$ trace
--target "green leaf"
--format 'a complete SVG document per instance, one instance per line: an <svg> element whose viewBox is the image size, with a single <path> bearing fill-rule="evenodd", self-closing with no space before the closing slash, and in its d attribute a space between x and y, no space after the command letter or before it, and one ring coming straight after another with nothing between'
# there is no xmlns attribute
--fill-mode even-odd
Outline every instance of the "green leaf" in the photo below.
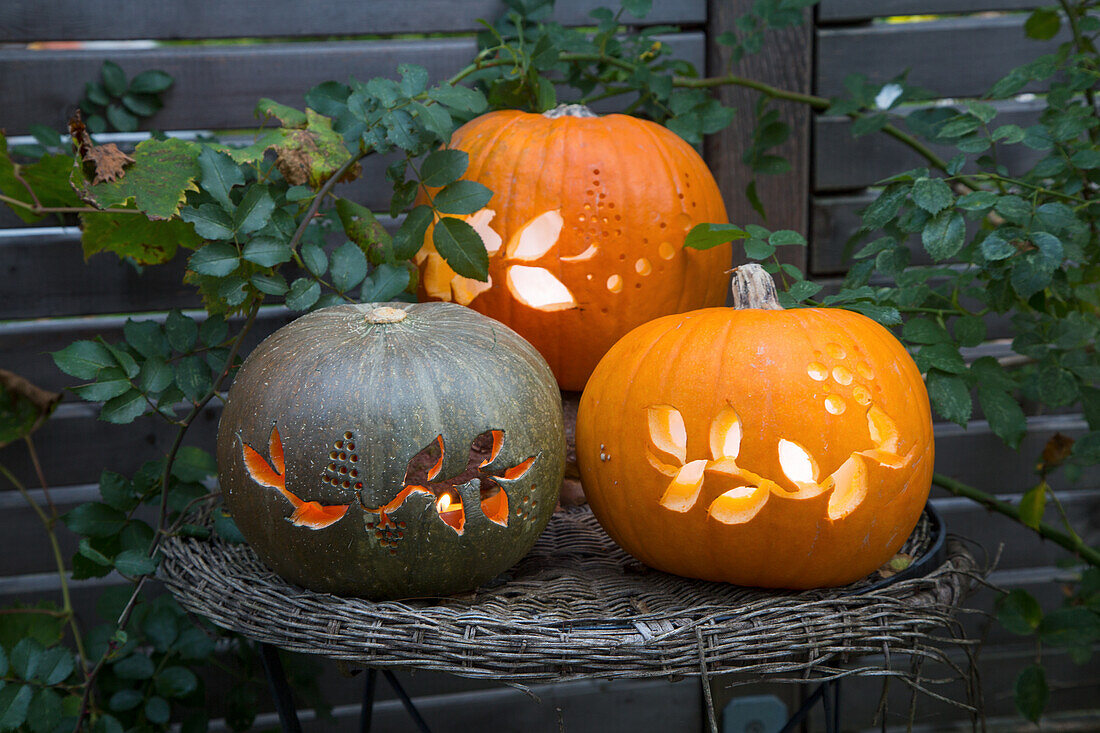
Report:
<svg viewBox="0 0 1100 733"><path fill-rule="evenodd" d="M214 518L214 526L215 532L227 542L234 544L241 544L246 541L232 517L227 514L223 511L216 511Z"/></svg>
<svg viewBox="0 0 1100 733"><path fill-rule="evenodd" d="M180 666L171 666L162 670L156 677L156 691L165 698L178 698L186 696L197 688L198 681L195 675L187 668Z"/></svg>
<svg viewBox="0 0 1100 733"><path fill-rule="evenodd" d="M124 728L114 716L107 714L101 714L96 723L92 733L124 733Z"/></svg>
<svg viewBox="0 0 1100 733"><path fill-rule="evenodd" d="M435 224L433 232L433 243L437 251L457 274L485 282L488 276L488 256L483 242L475 230L464 221L453 217L445 217Z"/></svg>
<svg viewBox="0 0 1100 733"><path fill-rule="evenodd" d="M940 178L927 178L923 177L918 179L913 183L912 195L914 203L931 214L936 214L950 206L954 201L954 196L949 185Z"/></svg>
<svg viewBox="0 0 1100 733"><path fill-rule="evenodd" d="M157 696L153 696L147 701L144 710L144 715L150 722L161 725L166 723L170 720L171 714L171 708L168 702L164 698Z"/></svg>
<svg viewBox="0 0 1100 733"><path fill-rule="evenodd" d="M172 468L172 475L181 481L191 483L198 483L215 474L217 470L217 466L214 457L206 451L192 446L185 446L180 449Z"/></svg>
<svg viewBox="0 0 1100 733"><path fill-rule="evenodd" d="M216 277L224 277L234 272L240 266L240 259L236 247L231 244L222 242L216 242L207 245L195 252L189 259L187 268L199 274Z"/></svg>
<svg viewBox="0 0 1100 733"><path fill-rule="evenodd" d="M105 89L111 96L118 97L125 93L127 86L126 75L118 64L109 60L105 60L102 65L101 70L101 75Z"/></svg>
<svg viewBox="0 0 1100 733"><path fill-rule="evenodd" d="M100 495L109 506L124 512L131 510L136 504L133 485L131 481L120 473L104 470L101 474L99 481L99 487Z"/></svg>
<svg viewBox="0 0 1100 733"><path fill-rule="evenodd" d="M115 366L115 361L109 350L102 344L92 341L80 340L59 351L51 353L51 357L58 368L65 373L79 379L90 380L95 378L100 369Z"/></svg>
<svg viewBox="0 0 1100 733"><path fill-rule="evenodd" d="M173 83L173 77L167 73L159 70L147 70L140 73L133 78L130 83L128 89L131 93L148 94L154 94L162 92L168 89Z"/></svg>
<svg viewBox="0 0 1100 733"><path fill-rule="evenodd" d="M108 706L112 711L119 712L123 712L134 709L144 701L144 696L141 691L131 688L125 688L114 693L108 701Z"/></svg>
<svg viewBox="0 0 1100 733"><path fill-rule="evenodd" d="M267 146L276 149L276 166L290 185L307 184L315 190L352 158L341 135L332 129L332 120L314 111L317 107L310 101L311 109L306 110L307 125L305 129L283 129L280 134L282 138Z"/></svg>
<svg viewBox="0 0 1100 733"><path fill-rule="evenodd" d="M179 631L176 615L169 607L161 606L150 612L144 619L142 623L142 629L157 651L162 653L168 651L176 639Z"/></svg>
<svg viewBox="0 0 1100 733"><path fill-rule="evenodd" d="M376 263L392 259L392 238L370 210L362 206L342 198L337 198L335 207L345 232L349 239L370 255L371 261Z"/></svg>
<svg viewBox="0 0 1100 733"><path fill-rule="evenodd" d="M217 314L213 314L204 320L200 327L199 332L201 342L208 347L214 347L224 342L228 335L228 324L223 316Z"/></svg>
<svg viewBox="0 0 1100 733"><path fill-rule="evenodd" d="M153 559L145 552L131 549L124 550L117 555L114 562L116 569L125 576L134 577L151 574L155 572L157 566Z"/></svg>
<svg viewBox="0 0 1100 733"><path fill-rule="evenodd" d="M445 186L459 179L467 169L468 163L468 154L463 150L445 148L433 152L426 156L420 167L420 182L425 186L436 188Z"/></svg>
<svg viewBox="0 0 1100 733"><path fill-rule="evenodd" d="M181 352L187 352L195 345L199 332L198 324L191 318L184 315L177 309L169 312L165 322L165 334L169 343L174 350Z"/></svg>
<svg viewBox="0 0 1100 733"><path fill-rule="evenodd" d="M271 267L291 260L293 254L288 244L272 237L259 236L252 239L245 245L242 255L243 259L257 264L263 267Z"/></svg>
<svg viewBox="0 0 1100 733"><path fill-rule="evenodd" d="M319 277L323 275L327 271L329 264L327 256L318 244L310 242L303 245L300 252L301 257L307 269L313 274Z"/></svg>
<svg viewBox="0 0 1100 733"><path fill-rule="evenodd" d="M25 722L34 691L30 685L21 685L9 684L0 691L0 731L10 731L15 730Z"/></svg>
<svg viewBox="0 0 1100 733"><path fill-rule="evenodd" d="M1041 665L1034 664L1021 671L1017 677L1014 688L1014 701L1018 711L1026 718L1033 722L1037 722L1045 709L1049 699L1049 688L1046 681L1045 671Z"/></svg>
<svg viewBox="0 0 1100 733"><path fill-rule="evenodd" d="M1020 589L1014 589L998 599L996 603L996 614L998 622L1011 633L1024 636L1034 633L1042 619L1042 612L1038 601L1027 591Z"/></svg>
<svg viewBox="0 0 1100 733"><path fill-rule="evenodd" d="M100 412L100 420L114 424L127 424L132 422L143 414L148 406L147 401L140 391L133 389L125 393L110 399L104 405Z"/></svg>
<svg viewBox="0 0 1100 733"><path fill-rule="evenodd" d="M147 358L166 358L169 354L167 341L159 324L151 320L135 321L128 318L123 331L127 343L143 356Z"/></svg>
<svg viewBox="0 0 1100 733"><path fill-rule="evenodd" d="M994 208L995 211L1000 214L1008 221L1017 224L1026 224L1030 219L1032 212L1032 208L1030 204L1020 197L1015 195L999 196Z"/></svg>
<svg viewBox="0 0 1100 733"><path fill-rule="evenodd" d="M181 219L194 225L195 232L201 237L208 240L227 240L232 238L234 233L234 225L229 213L215 204L207 203L195 208L186 208L181 213Z"/></svg>
<svg viewBox="0 0 1100 733"><path fill-rule="evenodd" d="M129 680L143 680L151 678L155 671L156 666L150 657L139 652L130 655L113 664L112 669L115 675L122 679Z"/></svg>
<svg viewBox="0 0 1100 733"><path fill-rule="evenodd" d="M428 97L434 101L438 102L458 111L477 114L486 110L488 106L485 96L479 92L462 86L453 86L449 84L443 84L428 91Z"/></svg>
<svg viewBox="0 0 1100 733"><path fill-rule="evenodd" d="M484 185L473 181L461 180L448 185L435 194L433 202L437 210L446 214L466 215L475 213L486 205L494 194Z"/></svg>
<svg viewBox="0 0 1100 733"><path fill-rule="evenodd" d="M122 206L132 202L137 209L154 219L169 219L179 214L188 191L199 191L194 181L202 173L198 160L202 148L198 144L174 138L163 140L151 138L138 144L132 155L133 161L117 179L93 184L83 175L79 167L74 168L73 185L82 191L82 197L100 208Z"/></svg>
<svg viewBox="0 0 1100 733"><path fill-rule="evenodd" d="M151 95L126 93L123 97L121 101L126 110L139 117L151 117L163 107L162 102L155 96Z"/></svg>
<svg viewBox="0 0 1100 733"><path fill-rule="evenodd" d="M383 263L377 266L365 280L361 294L361 302L388 302L410 286L410 270L402 264Z"/></svg>
<svg viewBox="0 0 1100 733"><path fill-rule="evenodd" d="M126 515L113 507L97 502L89 502L78 506L62 516L62 520L70 530L77 534L92 537L110 537L116 534L124 525L126 521Z"/></svg>
<svg viewBox="0 0 1100 733"><path fill-rule="evenodd" d="M284 127L293 128L305 128L308 123L307 115L300 110L279 103L269 98L261 98L254 111L255 116L260 118L275 117Z"/></svg>
<svg viewBox="0 0 1100 733"><path fill-rule="evenodd" d="M956 338L960 346L967 347L972 347L977 346L985 340L986 332L986 327L984 322L981 318L974 316L963 316L954 320L953 329Z"/></svg>
<svg viewBox="0 0 1100 733"><path fill-rule="evenodd" d="M60 696L50 688L41 688L36 691L27 711L27 723L32 733L51 733L60 725L62 718L62 701Z"/></svg>
<svg viewBox="0 0 1100 733"><path fill-rule="evenodd" d="M74 388L75 392L85 401L105 401L129 391L132 386L130 380L122 370L117 368L105 368L98 372L94 383Z"/></svg>
<svg viewBox="0 0 1100 733"><path fill-rule="evenodd" d="M426 205L419 205L410 211L395 234L393 240L395 258L399 260L408 260L413 258L423 245L427 228L432 222L434 215L430 207Z"/></svg>
<svg viewBox="0 0 1100 733"><path fill-rule="evenodd" d="M46 650L40 658L33 677L47 685L57 685L67 679L75 669L74 655L67 647L59 645Z"/></svg>
<svg viewBox="0 0 1100 733"><path fill-rule="evenodd" d="M1037 529L1044 515L1047 497L1047 486L1045 482L1041 483L1028 490L1021 499L1019 507L1020 513L1020 521L1025 525L1033 529Z"/></svg>
<svg viewBox="0 0 1100 733"><path fill-rule="evenodd" d="M935 261L940 261L950 258L959 252L965 244L965 225L962 215L958 212L951 209L945 209L934 216L925 226L922 232L922 243L925 249Z"/></svg>
<svg viewBox="0 0 1100 733"><path fill-rule="evenodd" d="M315 304L320 296L320 285L315 281L304 277L298 279L293 282L287 295L285 301L288 308L295 311L303 311Z"/></svg>
<svg viewBox="0 0 1100 733"><path fill-rule="evenodd" d="M1027 430L1026 418L1022 409L1015 399L1006 391L994 385L979 382L977 392L979 403L994 433L1014 449L1018 447Z"/></svg>
<svg viewBox="0 0 1100 733"><path fill-rule="evenodd" d="M972 403L969 390L963 380L955 375L933 370L927 374L927 386L931 402L936 412L945 418L965 427L972 413Z"/></svg>
<svg viewBox="0 0 1100 733"><path fill-rule="evenodd" d="M214 198L226 212L232 213L235 208L231 198L231 192L234 187L245 184L244 176L238 164L228 155L209 147L203 147L198 156L198 161L201 172L200 187Z"/></svg>
<svg viewBox="0 0 1100 733"><path fill-rule="evenodd" d="M239 234L247 234L263 228L269 221L275 206L274 201L265 185L253 185L248 188L234 214L233 220L235 232Z"/></svg>
<svg viewBox="0 0 1100 733"><path fill-rule="evenodd" d="M201 357L194 355L182 358L175 366L175 381L186 397L192 402L198 402L208 392L212 385L211 371L209 367Z"/></svg>
<svg viewBox="0 0 1100 733"><path fill-rule="evenodd" d="M1049 8L1038 8L1032 12L1025 23L1025 31L1028 37L1038 40L1049 40L1055 37L1060 29L1061 21L1060 15L1056 10Z"/></svg>
<svg viewBox="0 0 1100 733"><path fill-rule="evenodd" d="M806 239L799 233L792 230L777 230L768 237L769 244L776 246L784 246L791 245L806 246Z"/></svg>
<svg viewBox="0 0 1100 733"><path fill-rule="evenodd" d="M250 279L251 284L258 290L268 295L283 296L289 291L289 287L282 275L277 273L271 274L255 273Z"/></svg>
<svg viewBox="0 0 1100 733"><path fill-rule="evenodd" d="M906 322L902 330L902 337L910 343L921 344L949 343L951 339L944 327L936 322L924 317L915 317Z"/></svg>
<svg viewBox="0 0 1100 733"><path fill-rule="evenodd" d="M425 128L436 135L437 139L448 142L455 126L451 116L444 106L437 104L422 104L415 101L410 107L415 110L417 119L421 121Z"/></svg>
<svg viewBox="0 0 1100 733"><path fill-rule="evenodd" d="M991 234L982 241L980 248L983 256L988 260L993 261L997 261L1009 258L1016 253L1017 249L996 234Z"/></svg>
<svg viewBox="0 0 1100 733"><path fill-rule="evenodd" d="M331 274L334 287L341 292L346 292L363 281L367 273L367 264L366 257L358 246L351 242L346 242L333 251L331 258Z"/></svg>
<svg viewBox="0 0 1100 733"><path fill-rule="evenodd" d="M106 569L102 574L106 574L110 569L112 565L112 560L107 555L95 548L87 537L84 537L79 540L77 552L78 556L87 559L92 563Z"/></svg>
<svg viewBox="0 0 1100 733"><path fill-rule="evenodd" d="M875 201L862 211L863 224L862 228L869 231L878 229L894 219L910 190L910 185L905 183L892 183L883 190Z"/></svg>
<svg viewBox="0 0 1100 733"><path fill-rule="evenodd" d="M705 250L737 240L749 238L750 234L733 224L722 224L703 223L695 225L687 234L683 246L698 250Z"/></svg>
<svg viewBox="0 0 1100 733"><path fill-rule="evenodd" d="M1049 406L1056 407L1068 405L1076 401L1078 394L1077 381L1071 372L1057 366L1047 366L1039 370L1035 383L1040 399Z"/></svg>
<svg viewBox="0 0 1100 733"><path fill-rule="evenodd" d="M171 260L175 256L178 246L193 249L201 245L202 240L191 224L176 219L168 220L151 220L142 215L111 213L81 213L80 218L83 225L82 244L85 258L104 250L114 252L117 256L131 259L139 265L159 264ZM184 213L195 210L184 208Z"/></svg>
<svg viewBox="0 0 1100 733"><path fill-rule="evenodd" d="M12 650L10 661L12 671L20 678L27 680L34 679L40 663L44 657L45 650L39 642L32 638L25 638L18 642Z"/></svg>
<svg viewBox="0 0 1100 733"><path fill-rule="evenodd" d="M1100 640L1100 615L1095 610L1078 606L1070 606L1056 609L1047 614L1037 628L1042 643L1066 649L1072 652L1087 652L1096 641Z"/></svg>
<svg viewBox="0 0 1100 733"><path fill-rule="evenodd" d="M182 631L176 641L174 647L179 653L181 658L187 660L199 660L207 657L215 651L215 643L210 634L200 627L193 626Z"/></svg>

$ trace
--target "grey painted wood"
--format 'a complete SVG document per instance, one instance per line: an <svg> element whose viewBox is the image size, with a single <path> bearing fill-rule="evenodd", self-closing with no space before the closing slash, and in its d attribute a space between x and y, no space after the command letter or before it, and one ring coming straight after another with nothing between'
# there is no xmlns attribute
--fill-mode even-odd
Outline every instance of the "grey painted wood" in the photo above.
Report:
<svg viewBox="0 0 1100 733"><path fill-rule="evenodd" d="M851 120L845 117L818 115L814 121L814 190L818 192L831 191L848 191L873 185L885 178L905 170L918 167L928 167L928 161L903 143L884 134L873 133L856 138L851 135ZM1008 123L1024 127L1036 124L1041 109L1036 103L1011 101L997 103L998 115L989 123L992 130ZM1000 143L997 148L998 159L1014 173L1028 169L1046 154L1020 144L1010 145ZM957 153L952 147L932 144L932 149L942 158L947 160Z"/></svg>
<svg viewBox="0 0 1100 733"><path fill-rule="evenodd" d="M818 95L828 97L848 95L843 85L846 76L853 73L863 74L873 81L883 83L910 69L907 82L928 89L941 97L980 96L1011 69L1053 50L1068 37L1064 32L1050 42L1038 42L1026 38L1023 30L1024 16L979 17L900 24L877 24L839 28L820 28L817 34L817 62L815 74Z"/></svg>
<svg viewBox="0 0 1100 733"><path fill-rule="evenodd" d="M305 3L292 0L209 0L200 4L158 0L127 4L124 23L119 21L117 4L108 0L7 0L0 9L0 42L145 39L201 39L245 37L344 36L405 33L466 32L480 30L479 18L494 21L508 10L504 0L407 0L401 4L385 0L329 0L323 3ZM706 19L706 0L681 0L657 3L643 21L624 14L624 22L646 25L673 23L702 24ZM586 25L594 23L589 15L594 8L613 5L603 0L557 0L552 19L566 25Z"/></svg>
<svg viewBox="0 0 1100 733"><path fill-rule="evenodd" d="M218 129L249 128L257 123L252 112L259 98L268 97L293 106L302 106L305 91L325 80L346 80L350 75L362 80L377 76L393 77L399 63L415 63L426 67L432 80L443 80L467 65L477 52L473 36L415 40L337 41L219 46L174 46L137 50L59 50L32 52L0 48L0 99L21 101L19 105L5 107L2 123L10 134L24 133L33 122L63 128L83 92L85 82L95 77L104 58L114 60L131 76L148 69L163 69L177 80L164 96L165 106L148 124L157 129ZM671 53L702 68L705 60L704 36L700 31L661 36Z"/></svg>
<svg viewBox="0 0 1100 733"><path fill-rule="evenodd" d="M43 388L57 391L76 385L78 381L62 373L53 363L50 352L60 350L77 340L101 337L111 343L121 341L123 327L128 315L107 317L71 318L12 321L0 323L0 353L3 357L4 368L27 377ZM242 353L246 354L265 337L294 318L295 314L282 307L263 308L242 347ZM134 320L150 319L163 321L166 313L142 313L133 315ZM205 313L189 312L189 316L200 319L205 318ZM233 328L239 324L240 320L234 320ZM63 483L74 483L70 480Z"/></svg>
<svg viewBox="0 0 1100 733"><path fill-rule="evenodd" d="M865 20L874 17L880 17L952 13L969 13L987 11L1008 11L1029 9L1049 4L1033 0L822 0L818 6L818 21L823 22L835 22Z"/></svg>
<svg viewBox="0 0 1100 733"><path fill-rule="evenodd" d="M85 261L82 253L79 230L73 229L58 229L40 234L10 236L0 229L0 272L5 278L5 285L0 291L0 320L147 311L200 308L201 302L195 288L182 282L190 250L179 250L172 261L163 265L147 268L142 273L110 252L98 253ZM355 194L357 187L361 192L368 187L350 184L345 188L337 188L337 193L358 202L365 199ZM380 215L380 221L391 231L399 225L400 220ZM304 274L294 267L283 274L290 279ZM0 340L4 330L0 325Z"/></svg>
<svg viewBox="0 0 1100 733"><path fill-rule="evenodd" d="M774 229L793 229L808 237L810 228L809 213L805 192L809 188L811 111L803 105L781 102L774 105L793 132L787 142L771 151L788 159L792 168L787 174L758 176L757 190L766 207L768 220L764 223L751 206L744 192L753 173L742 161L742 152L750 145L755 122L754 111L758 92L740 87L726 86L719 89L718 96L722 103L738 111L730 127L706 139L707 160L722 190L730 221L739 225L765 223ZM812 86L811 27L807 25L771 32L763 50L742 60L733 72L793 91L810 92ZM709 33L713 36L731 30L736 19L752 6L751 0L720 1L711 0ZM728 72L731 62L729 47L712 44L709 51L708 75L716 75ZM800 248L783 247L779 256L803 269L806 265L806 251Z"/></svg>

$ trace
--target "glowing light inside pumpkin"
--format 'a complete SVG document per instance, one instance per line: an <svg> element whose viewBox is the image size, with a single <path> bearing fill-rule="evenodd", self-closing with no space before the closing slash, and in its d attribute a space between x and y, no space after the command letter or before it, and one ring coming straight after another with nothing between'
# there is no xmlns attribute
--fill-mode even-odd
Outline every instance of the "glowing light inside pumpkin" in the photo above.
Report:
<svg viewBox="0 0 1100 733"><path fill-rule="evenodd" d="M867 494L868 489L867 470L863 459L858 456L854 455L847 459L831 477L834 483L834 489L828 503L827 514L830 520L841 519L849 514L862 503Z"/></svg>
<svg viewBox="0 0 1100 733"><path fill-rule="evenodd" d="M594 244L590 244L585 251L577 255L560 257L561 262L578 262L590 260L595 257L598 252L598 246Z"/></svg>
<svg viewBox="0 0 1100 733"><path fill-rule="evenodd" d="M693 507L697 500L703 484L704 471L707 464L707 460L695 460L684 465L670 483L659 503L667 509L679 512L686 512Z"/></svg>
<svg viewBox="0 0 1100 733"><path fill-rule="evenodd" d="M444 493L437 499L436 504L437 510L440 514L451 510L450 508L453 500L450 493Z"/></svg>
<svg viewBox="0 0 1100 733"><path fill-rule="evenodd" d="M529 221L511 238L505 251L505 255L507 260L531 261L539 259L545 255L552 247L556 245L563 225L563 219L559 210L552 210L539 215Z"/></svg>
<svg viewBox="0 0 1100 733"><path fill-rule="evenodd" d="M546 311L554 311L575 308L577 304L572 294L566 286L546 269L526 266L511 266L507 272L507 285L513 296L523 304L536 309Z"/></svg>
<svg viewBox="0 0 1100 733"><path fill-rule="evenodd" d="M464 532L465 514L460 497L448 491L440 495L436 501L436 506L440 519L459 534Z"/></svg>
<svg viewBox="0 0 1100 733"><path fill-rule="evenodd" d="M683 418L679 411L669 405L659 405L647 408L648 433L652 446L659 451L674 458L677 463L682 465L686 459L687 434Z"/></svg>
<svg viewBox="0 0 1100 733"><path fill-rule="evenodd" d="M797 484L806 484L816 482L818 470L814 460L804 448L796 443L785 439L779 439L778 451L780 464L785 475Z"/></svg>
<svg viewBox="0 0 1100 733"><path fill-rule="evenodd" d="M727 458L736 458L739 453L742 436L742 429L739 416L732 408L726 407L719 412L712 422L710 437L711 454L714 459Z"/></svg>
<svg viewBox="0 0 1100 733"><path fill-rule="evenodd" d="M769 489L764 486L743 486L728 490L716 498L708 508L708 515L715 520L727 524L739 524L751 520L763 507L766 503L770 494Z"/></svg>

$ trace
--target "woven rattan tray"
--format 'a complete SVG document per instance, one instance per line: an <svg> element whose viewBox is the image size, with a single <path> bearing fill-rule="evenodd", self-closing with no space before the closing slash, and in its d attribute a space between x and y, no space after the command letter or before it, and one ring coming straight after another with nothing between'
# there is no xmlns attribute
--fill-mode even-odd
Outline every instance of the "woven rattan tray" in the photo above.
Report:
<svg viewBox="0 0 1100 733"><path fill-rule="evenodd" d="M914 556L927 574L884 584L878 574L845 588L804 592L778 592L691 580L647 569L613 544L585 506L556 513L530 554L506 574L469 595L438 599L374 602L311 592L284 581L267 568L247 545L230 544L213 534L207 539L176 536L165 543L160 575L183 606L225 628L278 647L378 667L408 667L518 683L596 677L670 677L735 671L791 679L861 673L849 660L867 654L944 658L931 638L950 641L954 608L976 579L974 559L958 541L944 541L937 517L926 512L903 551ZM215 505L206 505L191 521L209 526ZM890 674L880 666L865 671Z"/></svg>

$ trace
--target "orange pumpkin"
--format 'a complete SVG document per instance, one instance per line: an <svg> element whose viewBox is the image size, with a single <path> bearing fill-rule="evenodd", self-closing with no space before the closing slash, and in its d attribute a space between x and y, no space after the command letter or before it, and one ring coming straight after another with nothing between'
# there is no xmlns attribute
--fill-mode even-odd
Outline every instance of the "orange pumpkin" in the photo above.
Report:
<svg viewBox="0 0 1100 733"><path fill-rule="evenodd" d="M857 313L836 309L779 309L771 277L756 264L734 271L734 308L714 308L661 318L634 329L613 347L594 371L580 402L576 438L582 484L593 511L610 536L631 554L654 568L686 576L753 586L800 588L840 585L862 578L890 559L911 532L928 497L933 467L933 442L929 400L919 371L905 349L885 328Z"/></svg>
<svg viewBox="0 0 1100 733"><path fill-rule="evenodd" d="M715 181L700 156L682 139L658 124L619 114L598 117L576 105L543 114L503 111L486 114L457 129L449 145L469 153L469 165L464 178L482 183L495 193L487 206L466 219L482 236L490 253L488 283L458 276L433 249L430 230L417 260L421 268L421 298L460 302L501 321L524 336L547 359L562 389L580 390L600 358L616 340L637 325L666 314L722 304L731 251L728 245L705 251L683 250L684 234L699 222L726 222L726 212Z"/></svg>

